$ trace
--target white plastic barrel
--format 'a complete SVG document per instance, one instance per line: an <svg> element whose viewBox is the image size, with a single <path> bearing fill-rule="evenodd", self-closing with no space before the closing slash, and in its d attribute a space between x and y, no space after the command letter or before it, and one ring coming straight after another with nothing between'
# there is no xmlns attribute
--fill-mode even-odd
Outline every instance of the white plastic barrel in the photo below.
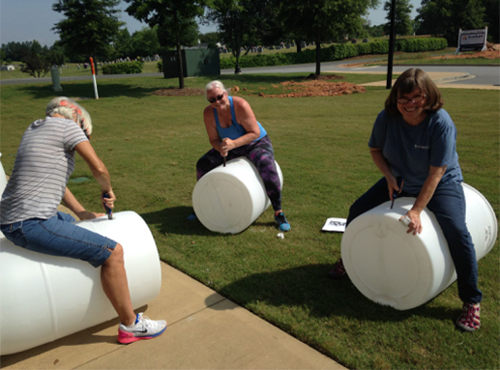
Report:
<svg viewBox="0 0 500 370"><path fill-rule="evenodd" d="M7 179L5 171L1 162L0 160L0 198L0 200L7 184ZM0 239L4 237L2 232L0 230ZM1 152L0 154L0 158L1 160ZM0 343L0 348L1 346L1 341ZM0 297L1 300L1 295ZM1 290L0 293L1 294Z"/></svg>
<svg viewBox="0 0 500 370"><path fill-rule="evenodd" d="M222 165L205 174L196 184L193 192L192 199L194 210L197 217L206 228L215 232L236 234L244 230L252 224L271 204L261 177L254 165L244 157L240 157L227 162L226 167ZM275 162L281 185L283 187L283 178L281 170L277 162Z"/></svg>
<svg viewBox="0 0 500 370"><path fill-rule="evenodd" d="M368 298L383 305L388 305L400 310L411 309L427 302L439 294L456 280L455 268L443 233L433 213L426 208L421 214L423 230L421 234L407 234L408 228L398 221L413 205L415 198L398 198L391 211L389 201L359 216L350 223L346 230L341 243L341 254L348 276L360 292ZM497 235L497 222L494 211L486 199L475 188L463 183L466 205L466 222L475 247L477 260L481 259L493 248Z"/></svg>
<svg viewBox="0 0 500 370"><path fill-rule="evenodd" d="M1 355L11 354L35 347L115 318L117 315L103 291L100 278L100 268L95 268L86 262L63 257L50 256L26 250L13 244L0 235L0 321ZM159 295L161 284L161 269L159 257L155 242L147 225L139 215L130 211L115 213L112 221L106 217L78 222L77 225L108 237L120 243L124 249L125 265L132 302L134 310L150 302Z"/></svg>
<svg viewBox="0 0 500 370"><path fill-rule="evenodd" d="M7 180L5 172L3 166L0 161L0 199L2 195L7 183ZM1 160L1 152L0 154L0 158Z"/></svg>

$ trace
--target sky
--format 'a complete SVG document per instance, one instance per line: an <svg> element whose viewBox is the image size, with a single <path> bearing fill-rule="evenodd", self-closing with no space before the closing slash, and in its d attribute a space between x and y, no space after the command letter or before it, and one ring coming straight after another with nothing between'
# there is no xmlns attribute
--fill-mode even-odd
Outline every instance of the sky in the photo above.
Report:
<svg viewBox="0 0 500 370"><path fill-rule="evenodd" d="M3 44L10 42L20 42L37 40L42 45L50 46L59 39L58 35L51 30L55 24L63 19L63 15L52 10L52 5L56 0L0 0L0 43ZM122 0L118 8L122 11L119 16L121 21L125 22L130 34L141 29L147 25L136 20L125 12L125 8L129 5ZM371 26L386 23L386 13L383 9L383 5L386 0L381 0L381 5L376 9L371 9L368 18L371 22ZM414 7L411 16L413 18L417 15L416 10L420 6L421 0L409 0ZM216 26L206 26L200 25L200 32L204 33L216 31Z"/></svg>

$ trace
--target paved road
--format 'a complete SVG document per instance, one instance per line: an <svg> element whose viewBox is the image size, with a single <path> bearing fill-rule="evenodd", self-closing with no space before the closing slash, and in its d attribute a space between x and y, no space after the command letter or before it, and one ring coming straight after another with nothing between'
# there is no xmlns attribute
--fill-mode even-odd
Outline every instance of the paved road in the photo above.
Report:
<svg viewBox="0 0 500 370"><path fill-rule="evenodd" d="M463 72L468 73L475 78L453 82L454 83L480 85L500 85L500 66L455 66L445 65L433 66L427 65L418 67L430 72ZM331 71L347 73L351 71L360 72L387 72L387 66L373 67L361 67L346 68L340 66L346 64L363 62L376 61L380 59L368 58L364 59L345 60L333 62L326 62L321 64L321 71ZM241 69L243 74L256 73L270 73L315 72L315 64L305 64L285 66L246 68ZM0 85L22 84L33 83L51 83L51 77L37 79L33 78L23 79L0 80ZM163 77L163 73L144 73L146 74L122 75L98 75L96 79L133 78L153 76ZM92 76L61 76L61 82L85 80L91 80ZM395 66L393 70L396 73L402 72L412 66ZM226 75L234 73L234 69L223 69L220 74Z"/></svg>
<svg viewBox="0 0 500 370"><path fill-rule="evenodd" d="M496 66L460 66L440 65L436 66L432 65L414 66L429 72L465 72L475 77L466 80L462 79L453 83L477 85L500 85L500 67ZM305 72L313 73L315 70L315 64L303 64L299 65L270 67L243 68L241 73L282 73ZM331 71L348 73L352 71L357 72L387 72L387 66L373 67L355 67L351 68L341 67L341 65L347 65L349 61L344 60L342 61L322 63L321 67L321 71ZM392 69L394 73L399 73L413 66L396 66ZM235 70L224 69L221 74L232 74ZM375 58L370 60L363 60L363 62L370 61L376 61ZM360 60L350 62L360 62Z"/></svg>

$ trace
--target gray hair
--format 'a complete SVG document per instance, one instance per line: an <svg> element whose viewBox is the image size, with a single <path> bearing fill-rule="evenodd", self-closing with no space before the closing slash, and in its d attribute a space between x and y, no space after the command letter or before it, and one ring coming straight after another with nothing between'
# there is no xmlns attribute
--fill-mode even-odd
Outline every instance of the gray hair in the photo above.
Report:
<svg viewBox="0 0 500 370"><path fill-rule="evenodd" d="M50 101L46 108L46 115L50 117L57 113L66 118L70 120L74 121L73 115L76 114L76 123L80 124L87 132L89 136L92 132L93 128L91 118L89 114L81 105L77 103L73 100L67 97L57 97Z"/></svg>
<svg viewBox="0 0 500 370"><path fill-rule="evenodd" d="M229 94L230 89L228 89L226 90L222 82L218 80L215 80L208 83L205 88L205 97L208 98L207 93L208 95L208 91L216 88L220 88L223 92L227 92Z"/></svg>

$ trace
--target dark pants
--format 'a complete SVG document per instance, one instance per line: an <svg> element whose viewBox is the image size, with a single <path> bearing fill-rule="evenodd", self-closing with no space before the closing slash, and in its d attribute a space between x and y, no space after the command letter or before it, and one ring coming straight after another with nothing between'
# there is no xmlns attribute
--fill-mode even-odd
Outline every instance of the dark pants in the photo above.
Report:
<svg viewBox="0 0 500 370"><path fill-rule="evenodd" d="M250 160L256 167L263 181L268 196L275 211L281 210L281 185L275 162L272 144L267 135L260 140L241 147L230 150L226 159L229 160L243 156ZM213 169L217 167L223 163L223 158L218 151L213 148L199 159L196 165L197 173L197 180Z"/></svg>
<svg viewBox="0 0 500 370"><path fill-rule="evenodd" d="M477 261L474 246L465 221L465 198L461 184L457 183L439 184L427 207L435 216L448 243L450 253L456 268L459 296L463 302L472 303L479 303L482 299L482 294L477 285L478 280ZM354 203L350 209L347 221L347 225L358 216L389 200L389 193L386 177L380 180ZM410 194L403 191L398 197L415 197L419 194Z"/></svg>

